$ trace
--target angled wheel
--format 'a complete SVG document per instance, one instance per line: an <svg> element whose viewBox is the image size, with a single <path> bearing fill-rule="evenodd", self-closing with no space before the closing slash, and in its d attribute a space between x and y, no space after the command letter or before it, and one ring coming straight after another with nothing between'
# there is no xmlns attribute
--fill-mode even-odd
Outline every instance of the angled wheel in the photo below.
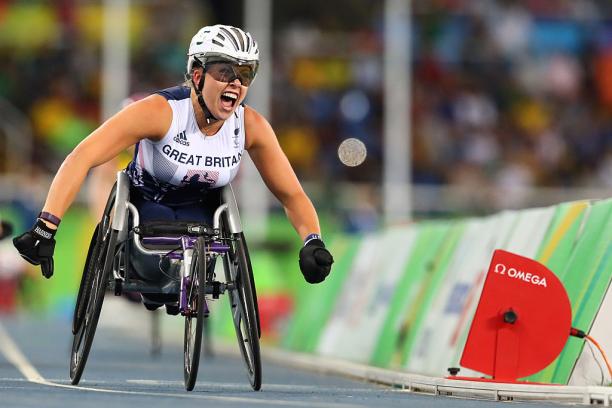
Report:
<svg viewBox="0 0 612 408"><path fill-rule="evenodd" d="M87 303L86 301L89 297L91 286L91 281L94 274L93 269L94 262L92 260L98 257L100 247L97 243L99 239L99 223L93 232L89 247L83 272L75 305L75 309L73 314L72 331L74 336L79 330L83 321Z"/></svg>
<svg viewBox="0 0 612 408"><path fill-rule="evenodd" d="M255 288L252 270L245 239L243 233L231 234L224 228L226 237L231 237L230 244L230 250L223 260L226 279L228 283L233 283L232 287L228 292L233 321L240 350L246 367L249 380L253 390L259 390L261 386L261 379L262 373L259 340L259 322Z"/></svg>
<svg viewBox="0 0 612 408"><path fill-rule="evenodd" d="M199 237L192 257L191 271L190 276L185 285L187 304L187 309L185 313L184 346L184 375L185 387L187 391L193 390L197 378L202 342L202 336L204 320L206 316L205 289L206 283L206 252L205 241L203 237Z"/></svg>
<svg viewBox="0 0 612 408"><path fill-rule="evenodd" d="M70 375L71 383L75 385L79 383L82 374L91 348L104 298L105 293L113 263L114 251L117 240L117 232L111 229L112 211L115 200L116 190L114 186L109 197L102 219L94 231L87 257L75 308L72 331L74 335L70 363Z"/></svg>

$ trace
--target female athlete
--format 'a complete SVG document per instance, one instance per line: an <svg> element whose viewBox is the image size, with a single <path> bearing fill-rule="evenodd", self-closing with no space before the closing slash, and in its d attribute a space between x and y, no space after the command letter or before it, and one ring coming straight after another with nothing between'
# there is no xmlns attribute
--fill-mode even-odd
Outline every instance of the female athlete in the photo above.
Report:
<svg viewBox="0 0 612 408"><path fill-rule="evenodd" d="M259 63L258 45L250 34L232 26L217 25L201 28L192 39L188 52L186 84L157 92L128 106L113 116L86 138L67 156L53 180L43 209L33 227L12 241L23 258L35 265L40 265L44 276L49 279L53 273L54 237L62 217L73 201L90 169L111 160L126 148L135 145L135 153L126 170L132 185L130 200L138 208L142 220L175 220L210 221L214 193L234 179L245 148L248 152L267 186L283 205L288 218L304 243L299 255L299 266L308 283L321 283L329 274L333 260L321 237L317 213L301 186L268 121L252 108L242 103L256 75Z"/></svg>

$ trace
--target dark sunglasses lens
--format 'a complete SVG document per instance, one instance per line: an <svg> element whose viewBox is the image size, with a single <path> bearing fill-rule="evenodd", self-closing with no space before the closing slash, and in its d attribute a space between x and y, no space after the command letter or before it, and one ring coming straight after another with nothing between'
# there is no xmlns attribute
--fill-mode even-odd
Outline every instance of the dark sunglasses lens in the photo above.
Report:
<svg viewBox="0 0 612 408"><path fill-rule="evenodd" d="M215 63L207 65L206 70L215 80L222 82L230 82L238 78L243 86L249 86L254 77L253 70L251 66L241 66L223 63Z"/></svg>
<svg viewBox="0 0 612 408"><path fill-rule="evenodd" d="M230 64L224 64L217 63L211 64L206 66L206 72L210 74L215 80L223 82L230 82L234 76L234 72Z"/></svg>
<svg viewBox="0 0 612 408"><path fill-rule="evenodd" d="M252 81L254 78L254 72L251 66L234 66L234 70L236 71L236 74L241 82L243 86L249 86Z"/></svg>

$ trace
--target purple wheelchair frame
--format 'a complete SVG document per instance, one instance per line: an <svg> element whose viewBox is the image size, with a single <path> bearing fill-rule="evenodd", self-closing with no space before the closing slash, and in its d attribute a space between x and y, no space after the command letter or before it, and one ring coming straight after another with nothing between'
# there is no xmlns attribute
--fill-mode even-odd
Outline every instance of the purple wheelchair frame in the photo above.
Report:
<svg viewBox="0 0 612 408"><path fill-rule="evenodd" d="M133 241L137 250L148 255L162 256L181 261L180 276L179 308L181 315L190 316L194 311L190 310L187 297L187 291L191 283L191 255L199 237L202 236L205 240L207 260L220 255L227 255L231 247L219 240L219 227L221 214L229 208L226 203L218 207L213 216L213 233L205 232L205 225L195 225L190 228L193 235L169 236L140 237L136 232L139 225L139 212L133 204L127 203L128 209L132 216L135 232ZM181 249L164 250L144 247L146 245L151 247L160 246L180 246ZM227 282L217 287L221 294L231 287L231 282ZM207 295L213 289L206 285ZM122 279L117 274L114 279ZM208 313L208 308L205 303L205 308Z"/></svg>

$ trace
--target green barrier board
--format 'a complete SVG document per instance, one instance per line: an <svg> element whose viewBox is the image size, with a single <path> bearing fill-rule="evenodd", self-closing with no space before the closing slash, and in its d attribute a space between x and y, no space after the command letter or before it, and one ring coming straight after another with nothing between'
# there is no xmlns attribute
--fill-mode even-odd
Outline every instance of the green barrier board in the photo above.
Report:
<svg viewBox="0 0 612 408"><path fill-rule="evenodd" d="M423 282L416 296L416 300L413 304L413 308L407 311L403 317L400 332L401 337L398 342L399 356L399 361L392 361L390 366L398 366L405 367L408 361L414 342L419 331L427 314L428 309L440 285L443 281L450 260L457 244L463 232L465 226L465 222L461 221L452 222L445 238L440 243L432 257L426 260Z"/></svg>
<svg viewBox="0 0 612 408"><path fill-rule="evenodd" d="M418 234L403 275L397 285L384 323L371 359L371 364L382 367L388 367L398 350L402 337L402 323L407 312L414 307L430 263L434 257L449 233L450 224L439 222L425 222L415 226L418 230Z"/></svg>
<svg viewBox="0 0 612 408"><path fill-rule="evenodd" d="M565 272L565 267L581 231L586 210L590 207L587 201L576 202L561 204L557 207L557 211L547 234L539 251L536 259L548 267L552 271L562 280Z"/></svg>
<svg viewBox="0 0 612 408"><path fill-rule="evenodd" d="M449 367L458 367L469 332L470 327L478 304L492 255L494 250L508 247L518 234L517 227L520 223L521 213L517 211L506 211L490 217L492 222L493 233L488 236L488 242L483 241L480 245L485 245L486 250L486 259L481 260L479 273L475 275L471 285L470 291L463 301L462 308L462 319L461 324L456 327L456 338L454 342L449 342L449 346L454 349L451 358L443 361L443 366L438 367L439 371ZM529 230L528 239L534 239L533 230ZM446 355L440 353L441 357Z"/></svg>
<svg viewBox="0 0 612 408"><path fill-rule="evenodd" d="M583 223L588 217L588 211L589 205L587 201L580 201L557 205L557 210L549 229L536 258L540 262L548 267L562 282L567 287L565 280L568 262L583 229ZM531 376L527 377L527 380L531 381L548 383L552 381L555 368L558 362L558 357L554 362L545 369Z"/></svg>
<svg viewBox="0 0 612 408"><path fill-rule="evenodd" d="M339 292L350 269L361 241L359 237L337 237L329 243L330 252L334 255L335 262L330 275L322 284L312 285L302 282L297 295L295 312L283 337L282 346L289 349L305 352L312 352L316 349L319 338L332 311Z"/></svg>
<svg viewBox="0 0 612 408"><path fill-rule="evenodd" d="M417 236L417 230L409 225L391 227L377 234L370 234L364 237L354 260L350 271L337 298L333 311L326 323L316 349L317 354L331 356L367 364L371 356L387 313L398 282L403 274Z"/></svg>
<svg viewBox="0 0 612 408"><path fill-rule="evenodd" d="M612 277L612 269L610 262L612 247L612 201L596 203L590 210L588 220L584 228L584 232L577 243L565 270L563 282L565 286L572 305L573 320L571 325L588 333L604 298ZM571 337L556 362L551 382L566 384L584 345L584 341Z"/></svg>

